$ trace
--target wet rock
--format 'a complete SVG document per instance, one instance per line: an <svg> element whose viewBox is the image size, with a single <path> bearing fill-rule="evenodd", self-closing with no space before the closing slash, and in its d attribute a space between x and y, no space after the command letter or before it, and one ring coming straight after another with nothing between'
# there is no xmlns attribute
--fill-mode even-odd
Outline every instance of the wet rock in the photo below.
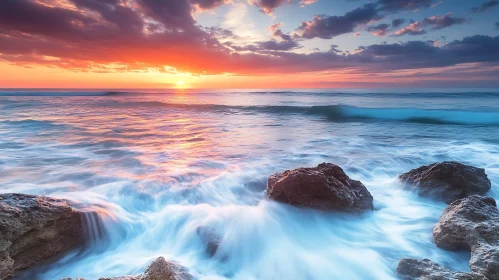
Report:
<svg viewBox="0 0 499 280"><path fill-rule="evenodd" d="M470 267L472 271L482 274L491 279L499 279L499 211L497 208L496 202L493 198L477 195L473 195L456 201L451 204L445 209L438 222L433 229L433 237L435 242L438 247L449 250L470 249L471 251Z"/></svg>
<svg viewBox="0 0 499 280"><path fill-rule="evenodd" d="M358 212L362 212L373 209L373 197L361 182L350 179L339 166L329 163L323 163L314 168L300 168L283 172L272 175L268 180L267 192L270 198L276 201L297 206L329 211Z"/></svg>
<svg viewBox="0 0 499 280"><path fill-rule="evenodd" d="M194 279L193 276L188 273L186 269L179 265L175 263L171 262L167 262L163 257L159 257L148 267L144 273L136 276L126 276L107 278L99 278L99 280L190 280Z"/></svg>
<svg viewBox="0 0 499 280"><path fill-rule="evenodd" d="M0 194L0 279L7 279L17 272L36 266L61 255L84 243L84 229L81 213L69 206L66 200L20 194Z"/></svg>
<svg viewBox="0 0 499 280"><path fill-rule="evenodd" d="M477 273L454 272L430 260L426 259L421 260L411 259L402 259L399 263L397 269L397 273L401 279L406 280L475 280L489 280L484 276Z"/></svg>
<svg viewBox="0 0 499 280"><path fill-rule="evenodd" d="M443 200L447 203L450 203L457 199L463 198L467 196L477 194L482 195L488 192L491 188L491 183L486 174L484 169L462 164L457 162L443 162L436 163L426 166L419 167L399 176L399 178L409 186L418 190L419 195L431 197Z"/></svg>
<svg viewBox="0 0 499 280"><path fill-rule="evenodd" d="M206 250L206 252L211 258L215 255L222 240L221 236L216 233L216 231L210 228L202 226L200 226L196 228L196 232L199 237L201 241L205 246Z"/></svg>

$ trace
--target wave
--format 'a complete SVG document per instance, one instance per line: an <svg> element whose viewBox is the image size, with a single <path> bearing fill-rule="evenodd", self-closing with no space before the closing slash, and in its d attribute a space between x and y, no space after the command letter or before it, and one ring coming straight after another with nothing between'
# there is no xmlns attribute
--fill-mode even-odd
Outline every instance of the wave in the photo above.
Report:
<svg viewBox="0 0 499 280"><path fill-rule="evenodd" d="M21 128L26 129L40 130L44 129L53 128L63 128L67 126L66 124L61 124L46 120L24 119L20 120L8 120L0 121L0 126L4 125L8 126Z"/></svg>
<svg viewBox="0 0 499 280"><path fill-rule="evenodd" d="M330 119L336 120L347 119L345 120L353 119L398 121L431 124L445 124L468 125L479 125L494 126L499 125L499 112L482 112L470 111L427 109L403 108L364 108L349 106L338 105L334 106L315 107L311 109L312 112L325 115Z"/></svg>
<svg viewBox="0 0 499 280"><path fill-rule="evenodd" d="M343 105L311 106L238 106L211 104L187 104L167 103L155 101L132 103L124 102L120 105L133 106L164 107L189 110L204 111L210 111L227 114L237 114L241 113L252 114L262 113L277 114L296 114L316 116L320 116L330 121L340 122L343 121L393 121L417 123L434 124L469 125L494 126L499 126L499 112L485 112L457 110L431 109L401 108L368 108Z"/></svg>

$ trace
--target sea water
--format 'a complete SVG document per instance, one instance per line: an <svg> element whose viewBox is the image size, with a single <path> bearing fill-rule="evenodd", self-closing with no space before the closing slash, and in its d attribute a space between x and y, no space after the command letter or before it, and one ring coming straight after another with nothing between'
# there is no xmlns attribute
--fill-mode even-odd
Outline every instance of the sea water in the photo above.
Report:
<svg viewBox="0 0 499 280"><path fill-rule="evenodd" d="M23 279L59 279L65 277L84 277L88 279L141 273L155 258L162 256L183 266L200 279L395 279L397 262L402 258L428 258L454 270L468 271L469 252L447 252L436 247L432 239L432 229L447 204L418 196L402 186L397 177L413 168L439 161L454 160L484 168L493 184L489 196L499 199L499 91L413 90L299 90L292 91L164 90L106 92L102 91L4 91L0 92L0 191L44 195L71 200L99 213L85 215L89 242L84 250L72 252L53 264L28 272ZM351 178L362 181L374 197L375 210L361 215L321 212L277 203L267 199L266 180L273 173L299 167L312 167L324 161L340 165ZM210 254L200 229L209 231L220 243L214 255Z"/></svg>

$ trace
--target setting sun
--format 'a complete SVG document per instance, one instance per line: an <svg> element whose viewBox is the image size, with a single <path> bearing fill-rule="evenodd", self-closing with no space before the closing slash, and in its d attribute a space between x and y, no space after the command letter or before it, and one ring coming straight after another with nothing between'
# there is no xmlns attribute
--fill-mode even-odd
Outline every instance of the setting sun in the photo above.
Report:
<svg viewBox="0 0 499 280"><path fill-rule="evenodd" d="M187 86L184 81L180 80L179 79L176 83L176 88L179 89L183 89L187 88Z"/></svg>

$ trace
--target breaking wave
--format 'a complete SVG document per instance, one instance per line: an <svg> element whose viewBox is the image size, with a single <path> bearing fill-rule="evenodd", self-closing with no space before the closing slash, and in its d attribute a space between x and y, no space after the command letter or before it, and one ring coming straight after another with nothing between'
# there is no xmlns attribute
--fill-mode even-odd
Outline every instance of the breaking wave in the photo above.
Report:
<svg viewBox="0 0 499 280"><path fill-rule="evenodd" d="M489 126L499 126L499 112L487 111L482 112L476 111L455 110L433 109L399 108L368 108L343 105L313 106L235 106L212 104L184 104L166 103L155 101L150 102L139 102L135 105L154 107L164 107L189 110L214 111L214 112L238 114L242 113L253 114L263 113L276 114L301 114L306 115L321 116L330 121L340 122L343 121L394 121L415 123L434 124L470 125ZM126 106L131 105L127 102Z"/></svg>

